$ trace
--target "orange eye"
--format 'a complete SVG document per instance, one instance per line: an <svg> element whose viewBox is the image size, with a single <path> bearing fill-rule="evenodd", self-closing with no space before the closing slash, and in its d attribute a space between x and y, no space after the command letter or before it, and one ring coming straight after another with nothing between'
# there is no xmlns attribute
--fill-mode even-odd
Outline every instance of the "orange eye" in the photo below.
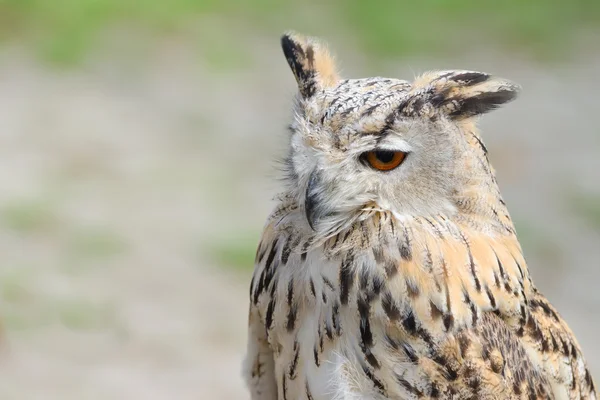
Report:
<svg viewBox="0 0 600 400"><path fill-rule="evenodd" d="M373 168L382 171L388 171L393 169L399 166L403 162L405 158L407 153L396 151L379 150L375 151L364 153L364 158L369 165Z"/></svg>

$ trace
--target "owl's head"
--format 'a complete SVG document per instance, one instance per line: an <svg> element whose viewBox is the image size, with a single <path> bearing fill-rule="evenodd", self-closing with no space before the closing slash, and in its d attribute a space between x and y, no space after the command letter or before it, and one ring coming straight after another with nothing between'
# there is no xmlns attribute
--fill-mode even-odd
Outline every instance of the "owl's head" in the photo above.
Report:
<svg viewBox="0 0 600 400"><path fill-rule="evenodd" d="M364 216L366 209L392 211L396 217L442 215L450 217L458 212L467 195L484 191L497 190L485 149L474 127L474 118L516 98L518 86L508 81L494 78L485 73L468 71L447 71L427 73L412 82L378 77L362 79L341 79L337 74L333 58L317 40L288 33L281 38L282 49L299 87L287 161L289 193L304 211L307 227L322 237L328 237Z"/></svg>

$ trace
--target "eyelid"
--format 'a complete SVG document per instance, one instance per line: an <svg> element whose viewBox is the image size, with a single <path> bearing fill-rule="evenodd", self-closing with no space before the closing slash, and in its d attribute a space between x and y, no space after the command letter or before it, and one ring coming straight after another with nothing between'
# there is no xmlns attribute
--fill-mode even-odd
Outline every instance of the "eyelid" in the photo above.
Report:
<svg viewBox="0 0 600 400"><path fill-rule="evenodd" d="M412 150L406 150L395 147L385 147L380 146L376 147L369 151L375 152L379 151L394 152L400 152L405 154L409 154L412 153Z"/></svg>
<svg viewBox="0 0 600 400"><path fill-rule="evenodd" d="M390 143L381 143L376 146L372 151L398 151L406 153L411 153L413 149L406 141L398 139L394 140L387 141Z"/></svg>

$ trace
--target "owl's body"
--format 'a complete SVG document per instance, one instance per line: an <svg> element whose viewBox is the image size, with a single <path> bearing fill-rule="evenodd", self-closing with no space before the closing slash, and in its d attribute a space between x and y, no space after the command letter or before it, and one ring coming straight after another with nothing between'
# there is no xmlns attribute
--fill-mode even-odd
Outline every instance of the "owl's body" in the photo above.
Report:
<svg viewBox="0 0 600 400"><path fill-rule="evenodd" d="M381 78L342 80L337 77L331 58L319 43L288 34L282 38L283 49L298 82L300 91L291 136L286 188L267 223L257 253L255 270L250 289L249 341L245 370L253 399L549 399L596 399L594 385L575 337L560 316L533 285L512 224L473 118L515 97L517 86L479 72L451 71L427 74L412 82Z"/></svg>

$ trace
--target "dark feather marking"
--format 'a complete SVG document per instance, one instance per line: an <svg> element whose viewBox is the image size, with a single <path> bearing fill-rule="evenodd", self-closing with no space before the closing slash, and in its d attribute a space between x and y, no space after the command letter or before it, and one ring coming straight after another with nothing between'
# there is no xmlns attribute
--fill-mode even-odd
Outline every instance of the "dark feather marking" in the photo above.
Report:
<svg viewBox="0 0 600 400"><path fill-rule="evenodd" d="M394 260L386 260L384 264L384 268L387 278L390 279L394 277L398 272L398 270Z"/></svg>
<svg viewBox="0 0 600 400"><path fill-rule="evenodd" d="M429 395L432 398L439 398L440 393L438 388L436 384L433 381L431 384L431 387Z"/></svg>
<svg viewBox="0 0 600 400"><path fill-rule="evenodd" d="M550 337L552 344L552 351L555 351L559 349L559 346L557 341L554 335L550 331Z"/></svg>
<svg viewBox="0 0 600 400"><path fill-rule="evenodd" d="M286 326L287 332L291 332L294 331L297 314L298 308L297 304L293 304L290 308L287 317L287 321Z"/></svg>
<svg viewBox="0 0 600 400"><path fill-rule="evenodd" d="M559 321L559 317L557 313L545 302L537 299L533 299L530 301L531 309L534 310L538 308L541 308L547 316L551 317L554 321Z"/></svg>
<svg viewBox="0 0 600 400"><path fill-rule="evenodd" d="M429 272L433 272L433 261L431 252L428 245L426 243L425 245L425 260L424 265L425 269Z"/></svg>
<svg viewBox="0 0 600 400"><path fill-rule="evenodd" d="M326 321L325 324L325 333L328 339L331 340L333 339L333 332L329 322L330 321Z"/></svg>
<svg viewBox="0 0 600 400"><path fill-rule="evenodd" d="M562 348L562 352L564 356L569 356L569 348L568 344L565 340L565 339L561 337L560 339L561 341Z"/></svg>
<svg viewBox="0 0 600 400"><path fill-rule="evenodd" d="M408 333L412 335L416 335L417 331L416 321L412 311L409 311L408 315L403 319L402 324L404 328Z"/></svg>
<svg viewBox="0 0 600 400"><path fill-rule="evenodd" d="M291 306L293 301L294 289L294 282L291 278L288 284L287 299L288 306Z"/></svg>
<svg viewBox="0 0 600 400"><path fill-rule="evenodd" d="M444 237L443 233L435 223L433 222L428 218L423 218L433 229L435 233L439 238L443 238Z"/></svg>
<svg viewBox="0 0 600 400"><path fill-rule="evenodd" d="M504 268L501 261L499 259L498 255L494 252L497 262L500 273L501 276L504 282L504 287L507 292L512 292L512 289L508 280L508 277Z"/></svg>
<svg viewBox="0 0 600 400"><path fill-rule="evenodd" d="M310 291L313 297L316 297L316 292L313 279L312 280L312 276L309 280L309 285Z"/></svg>
<svg viewBox="0 0 600 400"><path fill-rule="evenodd" d="M467 335L466 334L462 334L458 336L458 340L460 349L461 356L464 360L467 351L471 343L471 341Z"/></svg>
<svg viewBox="0 0 600 400"><path fill-rule="evenodd" d="M309 241L308 241L303 244L301 252L301 260L302 262L306 261L307 256L307 252L309 244Z"/></svg>
<svg viewBox="0 0 600 400"><path fill-rule="evenodd" d="M389 221L390 221L390 225L392 236L395 237L396 235L396 231L394 222L394 218L390 218Z"/></svg>
<svg viewBox="0 0 600 400"><path fill-rule="evenodd" d="M319 339L319 347L321 351L322 353L324 349L324 335L323 335L321 330L320 327L318 331Z"/></svg>
<svg viewBox="0 0 600 400"><path fill-rule="evenodd" d="M339 308L340 306L338 302L336 301L333 306L332 311L332 319L333 327L337 336L341 336L341 327L339 317Z"/></svg>
<svg viewBox="0 0 600 400"><path fill-rule="evenodd" d="M266 270L265 272L264 269L260 277L258 284L254 293L253 303L256 305L258 302L259 295L262 293L264 288L265 274Z"/></svg>
<svg viewBox="0 0 600 400"><path fill-rule="evenodd" d="M277 289L278 283L278 279L276 278L271 281L270 286L269 296L272 298L273 297L275 297L275 293Z"/></svg>
<svg viewBox="0 0 600 400"><path fill-rule="evenodd" d="M374 276L373 275L372 284L372 288L375 295L376 296L378 296L383 288L385 287L385 280L379 276L378 275Z"/></svg>
<svg viewBox="0 0 600 400"><path fill-rule="evenodd" d="M264 257L266 253L266 249L262 249L261 251L262 242L257 249L257 253L255 259L255 263L260 264L264 258Z"/></svg>
<svg viewBox="0 0 600 400"><path fill-rule="evenodd" d="M486 292L491 305L494 310L496 307L496 301L491 290L487 285L486 288Z"/></svg>
<svg viewBox="0 0 600 400"><path fill-rule="evenodd" d="M403 231L403 239L400 244L400 254L402 258L406 261L411 261L412 259L412 253L410 237L409 236L408 229L405 225Z"/></svg>
<svg viewBox="0 0 600 400"><path fill-rule="evenodd" d="M549 351L549 345L548 341L544 338L541 342L541 351L544 353Z"/></svg>
<svg viewBox="0 0 600 400"><path fill-rule="evenodd" d="M273 318L273 313L275 308L276 302L276 297L272 297L268 305L268 306L265 319L265 325L268 331L272 328Z"/></svg>
<svg viewBox="0 0 600 400"><path fill-rule="evenodd" d="M542 347L542 351L544 351L544 347L547 347L547 343L546 345L544 345L545 339L541 330L534 318L529 318L526 324L526 327L529 333L535 342L541 343Z"/></svg>
<svg viewBox="0 0 600 400"><path fill-rule="evenodd" d="M488 152L488 151L486 147L480 138L475 133L471 132L473 137L475 138L482 150L487 160Z"/></svg>
<svg viewBox="0 0 600 400"><path fill-rule="evenodd" d="M284 372L282 379L282 386L283 400L287 400L287 377L285 373Z"/></svg>
<svg viewBox="0 0 600 400"><path fill-rule="evenodd" d="M347 229L342 239L342 243L345 243L348 238L353 231L352 229Z"/></svg>
<svg viewBox="0 0 600 400"><path fill-rule="evenodd" d="M278 239L275 239L272 244L271 249L264 268L259 279L257 287L255 288L253 302L256 305L258 301L258 298L263 291L269 284L275 272L270 270L277 251L277 245Z"/></svg>
<svg viewBox="0 0 600 400"><path fill-rule="evenodd" d="M386 334L384 334L384 338L389 345L392 348L397 350L399 346L399 343L394 339L388 335Z"/></svg>
<svg viewBox="0 0 600 400"><path fill-rule="evenodd" d="M403 387L407 392L412 394L418 397L422 397L423 393L417 388L413 386L406 380L398 374L394 372L395 378L399 385Z"/></svg>
<svg viewBox="0 0 600 400"><path fill-rule="evenodd" d="M455 370L450 366L446 357L439 353L435 353L435 354L432 359L435 362L440 366L448 380L453 381L454 381L458 378L458 374L456 370Z"/></svg>
<svg viewBox="0 0 600 400"><path fill-rule="evenodd" d="M419 296L420 292L418 285L411 278L407 277L405 280L406 285L408 294L409 297L413 299Z"/></svg>
<svg viewBox="0 0 600 400"><path fill-rule="evenodd" d="M374 385L381 394L385 396L386 394L385 387L383 384L373 373L366 365L362 366L364 374L372 381Z"/></svg>
<svg viewBox="0 0 600 400"><path fill-rule="evenodd" d="M593 381L591 377L590 373L588 369L586 369L584 378L586 383L589 388L593 390Z"/></svg>
<svg viewBox="0 0 600 400"><path fill-rule="evenodd" d="M471 273L473 277L476 289L480 293L482 289L480 281L476 271L476 268L469 242L461 231L460 235L462 239L465 246L466 246L469 259L469 261Z"/></svg>
<svg viewBox="0 0 600 400"><path fill-rule="evenodd" d="M500 281L498 275L496 271L493 271L494 278L495 284L497 288L500 288Z"/></svg>
<svg viewBox="0 0 600 400"><path fill-rule="evenodd" d="M335 291L335 289L334 285L326 276L322 275L322 278L325 284L333 291Z"/></svg>
<svg viewBox="0 0 600 400"><path fill-rule="evenodd" d="M477 309L474 303L469 296L467 291L463 287L463 299L466 304L469 308L472 314L472 323L474 327L478 319Z"/></svg>
<svg viewBox="0 0 600 400"><path fill-rule="evenodd" d="M300 346L298 341L296 340L295 339L293 346L294 356L291 363L289 367L289 374L290 380L294 380L296 378L296 374L299 357Z"/></svg>
<svg viewBox="0 0 600 400"><path fill-rule="evenodd" d="M370 348L366 348L364 352L365 358L370 365L375 369L379 369L380 368L380 364L376 357L372 353Z"/></svg>
<svg viewBox="0 0 600 400"><path fill-rule="evenodd" d="M445 326L446 331L448 331L453 328L454 322L454 318L452 314L445 314L443 318L444 328Z"/></svg>
<svg viewBox="0 0 600 400"><path fill-rule="evenodd" d="M571 371L572 375L571 388L573 391L577 388L578 382L578 380L576 376L576 367L574 364L575 360L573 358L571 361Z"/></svg>
<svg viewBox="0 0 600 400"><path fill-rule="evenodd" d="M449 275L448 273L446 260L442 257L441 260L441 264L445 279L443 280L444 284L446 297L447 311L450 316L452 314L452 310L450 292L448 285L448 279ZM446 326L446 322L444 317L444 323L446 327L448 330L448 326Z"/></svg>
<svg viewBox="0 0 600 400"><path fill-rule="evenodd" d="M282 247L281 257L281 261L284 266L287 264L291 250L290 245L290 238L288 237L286 241Z"/></svg>
<svg viewBox="0 0 600 400"><path fill-rule="evenodd" d="M305 384L305 388L307 399L308 400L314 400L310 390L310 388L307 380Z"/></svg>
<svg viewBox="0 0 600 400"><path fill-rule="evenodd" d="M481 382L481 378L478 374L476 369L472 366L467 366L467 368L465 368L466 382L469 387L473 390L474 394L475 395L479 393Z"/></svg>
<svg viewBox="0 0 600 400"><path fill-rule="evenodd" d="M407 343L403 343L402 346L404 351L408 358L411 362L416 363L418 362L418 357L416 354L415 350Z"/></svg>
<svg viewBox="0 0 600 400"><path fill-rule="evenodd" d="M528 317L528 312L527 314L526 306L523 304L521 304L520 309L520 313L521 315L520 320L519 322L521 326L525 325L527 321Z"/></svg>
<svg viewBox="0 0 600 400"><path fill-rule="evenodd" d="M518 269L521 277L523 281L525 278L524 273L522 268L519 262L513 257L513 258Z"/></svg>
<svg viewBox="0 0 600 400"><path fill-rule="evenodd" d="M354 275L351 270L351 265L353 261L353 257L349 254L342 263L340 270L339 276L340 286L340 301L342 305L348 305L350 289L353 284L354 279Z"/></svg>
<svg viewBox="0 0 600 400"><path fill-rule="evenodd" d="M529 306L529 300L525 292L523 285L522 284L521 294L521 298L522 298L525 305L528 306Z"/></svg>
<svg viewBox="0 0 600 400"><path fill-rule="evenodd" d="M361 340L361 349L369 363L376 369L380 367L379 363L372 353L371 348L373 345L373 338L370 326L370 305L368 300L361 296L358 300L357 305L360 318L360 327L359 325Z"/></svg>
<svg viewBox="0 0 600 400"><path fill-rule="evenodd" d="M516 395L520 396L522 394L521 385L521 381L517 380L516 380L513 385L513 391Z"/></svg>
<svg viewBox="0 0 600 400"><path fill-rule="evenodd" d="M400 319L400 311L397 306L394 299L389 291L385 291L382 297L381 302L383 310L391 321L396 321Z"/></svg>
<svg viewBox="0 0 600 400"><path fill-rule="evenodd" d="M361 269L360 273L359 282L359 286L361 291L366 291L368 286L369 278L369 270L365 267L367 266L363 266Z"/></svg>
<svg viewBox="0 0 600 400"><path fill-rule="evenodd" d="M432 301L430 299L430 307L432 319L435 321L439 320L443 315L443 311Z"/></svg>
<svg viewBox="0 0 600 400"><path fill-rule="evenodd" d="M271 266L276 254L277 250L278 239L275 239L273 242L271 249L268 256L267 260L265 264L265 270L271 269L270 268Z"/></svg>
<svg viewBox="0 0 600 400"><path fill-rule="evenodd" d="M254 290L254 285L256 276L253 274L251 279L249 293L249 295L251 298Z"/></svg>
<svg viewBox="0 0 600 400"><path fill-rule="evenodd" d="M578 353L576 348L573 342L570 343L571 348L570 355L572 359L578 358L577 357L577 353Z"/></svg>
<svg viewBox="0 0 600 400"><path fill-rule="evenodd" d="M269 269L265 269L263 272L265 276L264 283L264 287L263 291L269 288L272 280L275 275L275 271L276 271L279 264L279 260L276 259L273 265L273 268Z"/></svg>

